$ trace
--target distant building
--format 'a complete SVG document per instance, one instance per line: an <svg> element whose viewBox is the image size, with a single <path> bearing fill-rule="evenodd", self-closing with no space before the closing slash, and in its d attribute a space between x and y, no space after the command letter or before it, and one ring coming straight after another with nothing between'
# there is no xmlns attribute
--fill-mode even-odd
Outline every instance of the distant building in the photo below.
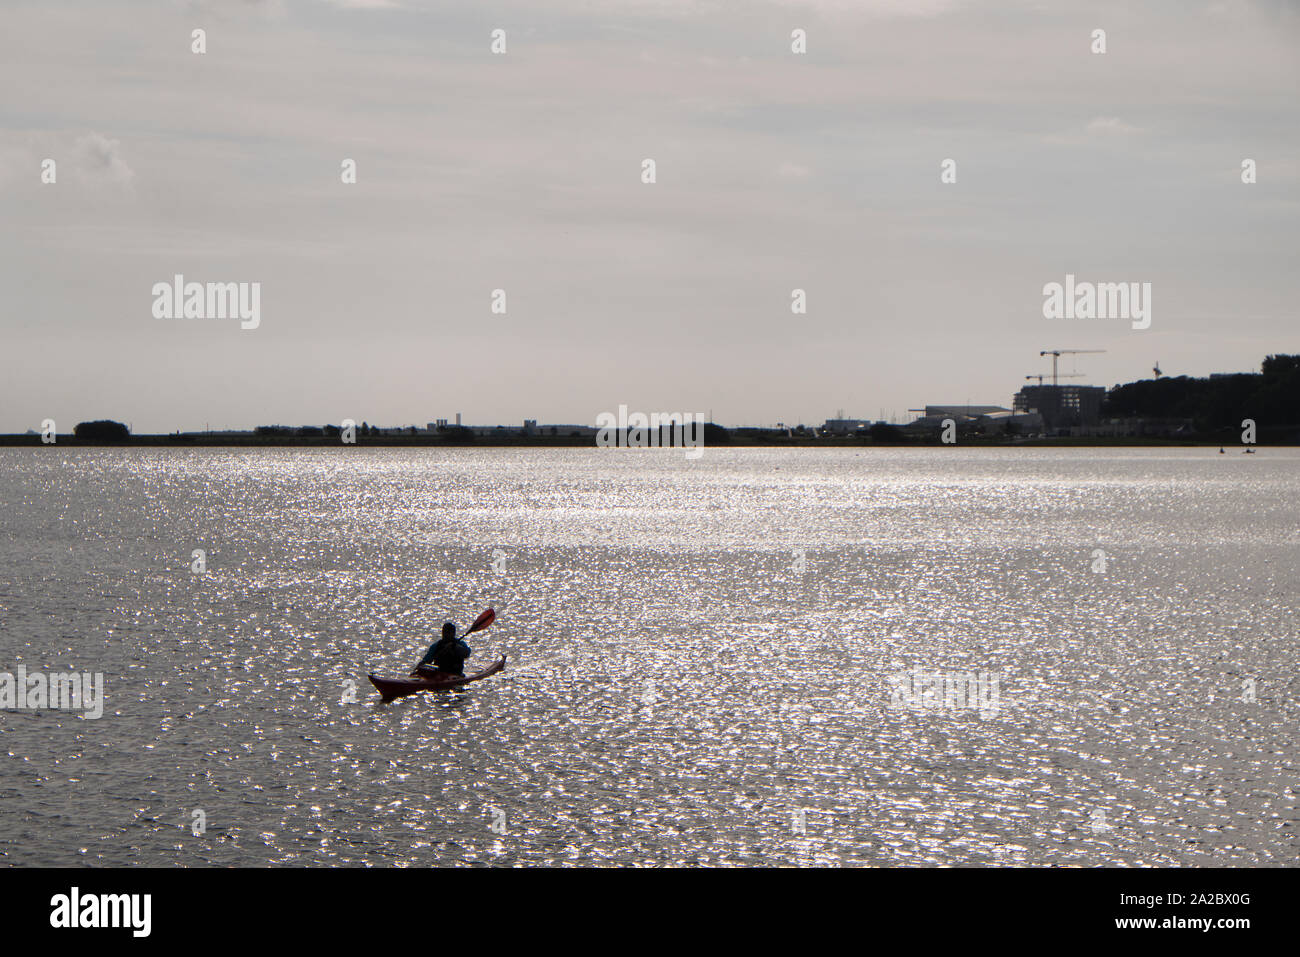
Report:
<svg viewBox="0 0 1300 957"><path fill-rule="evenodd" d="M822 428L823 432L831 434L853 434L860 430L869 428L870 422L866 420L839 418L826 420Z"/></svg>
<svg viewBox="0 0 1300 957"><path fill-rule="evenodd" d="M916 432L936 431L942 429L946 420L951 420L960 427L967 428L976 426L981 417L999 413L1008 413L1012 411L999 406L975 405L925 405L924 415L906 425L906 429Z"/></svg>
<svg viewBox="0 0 1300 957"><path fill-rule="evenodd" d="M982 415L987 415L1000 412L1009 412L1012 411L1001 406L969 405L926 405L925 410L925 417L959 417L976 418Z"/></svg>
<svg viewBox="0 0 1300 957"><path fill-rule="evenodd" d="M600 430L594 427L582 425L539 425L537 420L524 420L523 426L472 426L468 427L476 436L499 439L507 437L533 436L546 435L561 437L595 437Z"/></svg>
<svg viewBox="0 0 1300 957"><path fill-rule="evenodd" d="M1038 412L1024 412L1005 410L980 416L975 422L986 432L999 432L1023 435L1029 435L1041 433L1045 427L1042 417Z"/></svg>
<svg viewBox="0 0 1300 957"><path fill-rule="evenodd" d="M1041 432L1044 427L1042 417L1036 412L1014 410L999 406L983 405L927 405L924 410L925 415L904 426L909 431L920 433L937 431L943 428L945 421L950 420L963 431L969 430L979 433L1006 433L1027 435Z"/></svg>
<svg viewBox="0 0 1300 957"><path fill-rule="evenodd" d="M1016 411L1024 413L1036 412L1042 417L1044 428L1050 432L1097 425L1100 420L1101 405L1105 395L1105 389L1093 386L1032 385L1023 387L1017 394L1013 403Z"/></svg>

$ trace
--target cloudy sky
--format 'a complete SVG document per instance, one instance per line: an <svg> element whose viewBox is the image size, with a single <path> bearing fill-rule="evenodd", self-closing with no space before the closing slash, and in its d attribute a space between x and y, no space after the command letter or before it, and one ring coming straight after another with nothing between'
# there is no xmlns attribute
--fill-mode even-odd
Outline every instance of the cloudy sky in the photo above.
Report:
<svg viewBox="0 0 1300 957"><path fill-rule="evenodd" d="M110 416L143 431L356 421L409 425L463 412L467 422L587 422L603 410L703 411L728 424L888 416L928 403L1006 404L1028 374L1051 370L1041 348L1107 349L1061 364L1101 386L1145 377L1157 359L1166 374L1253 370L1267 352L1300 352L1300 5L1276 0L1085 3L862 0L691 2L684 0L350 0L164 2L4 0L0 31L0 432ZM1121 320L1045 320L1042 287L1069 272L1084 280L1152 283L1152 327L1140 332ZM154 318L152 287L180 272L190 281L261 282L261 325ZM807 290L807 315L791 314L794 288ZM793 29L807 31L807 55L790 52ZM1258 183L1242 184L1242 160L1256 161ZM344 159L357 161L357 184L340 181ZM57 182L41 183L42 160L56 160ZM641 183L643 159L655 159L657 183ZM956 160L956 183L939 182L944 159ZM489 310L496 288L506 290L506 315ZM1106 30L1106 54L1090 52L1095 28ZM506 54L491 53L492 30L505 30ZM196 28L207 31L207 53L190 52Z"/></svg>

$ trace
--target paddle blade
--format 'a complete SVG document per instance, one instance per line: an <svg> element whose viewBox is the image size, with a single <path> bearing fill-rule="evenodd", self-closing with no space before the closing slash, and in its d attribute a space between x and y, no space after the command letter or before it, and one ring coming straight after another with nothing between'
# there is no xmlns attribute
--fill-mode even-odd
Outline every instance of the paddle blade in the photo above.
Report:
<svg viewBox="0 0 1300 957"><path fill-rule="evenodd" d="M466 631L464 634L469 634L490 626L495 620L496 617L494 609L489 608L482 613Z"/></svg>

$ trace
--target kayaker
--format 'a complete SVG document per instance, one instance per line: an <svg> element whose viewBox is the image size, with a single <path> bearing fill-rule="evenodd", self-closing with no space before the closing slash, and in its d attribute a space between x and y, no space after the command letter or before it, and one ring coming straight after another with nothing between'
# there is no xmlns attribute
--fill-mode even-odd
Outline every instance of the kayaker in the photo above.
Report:
<svg viewBox="0 0 1300 957"><path fill-rule="evenodd" d="M442 629L442 637L431 646L424 657L417 666L414 673L430 675L439 672L463 675L464 660L471 656L472 651L465 641L457 637L455 623L445 622Z"/></svg>

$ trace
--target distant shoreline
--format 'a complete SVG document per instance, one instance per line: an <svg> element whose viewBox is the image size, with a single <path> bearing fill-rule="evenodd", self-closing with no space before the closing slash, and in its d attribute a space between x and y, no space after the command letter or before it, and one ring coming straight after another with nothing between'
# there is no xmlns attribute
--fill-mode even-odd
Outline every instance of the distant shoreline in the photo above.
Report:
<svg viewBox="0 0 1300 957"><path fill-rule="evenodd" d="M597 448L593 436L508 435L450 439L436 435L384 435L358 436L356 442L345 445L337 436L300 436L210 435L200 434L133 435L123 440L80 439L70 434L58 434L55 443L43 443L39 434L0 434L0 447L131 447L174 448L216 447L223 448L329 448L340 447L425 448L499 448L522 447L559 448ZM1037 438L962 436L956 447L1219 447L1229 451L1244 451L1240 442L1201 437L1184 438L1084 436ZM919 436L900 442L876 442L863 437L836 435L818 437L771 434L748 435L732 432L725 441L703 442L703 448L877 448L946 447L937 437ZM1262 435L1257 447L1300 447L1300 443L1272 440Z"/></svg>

